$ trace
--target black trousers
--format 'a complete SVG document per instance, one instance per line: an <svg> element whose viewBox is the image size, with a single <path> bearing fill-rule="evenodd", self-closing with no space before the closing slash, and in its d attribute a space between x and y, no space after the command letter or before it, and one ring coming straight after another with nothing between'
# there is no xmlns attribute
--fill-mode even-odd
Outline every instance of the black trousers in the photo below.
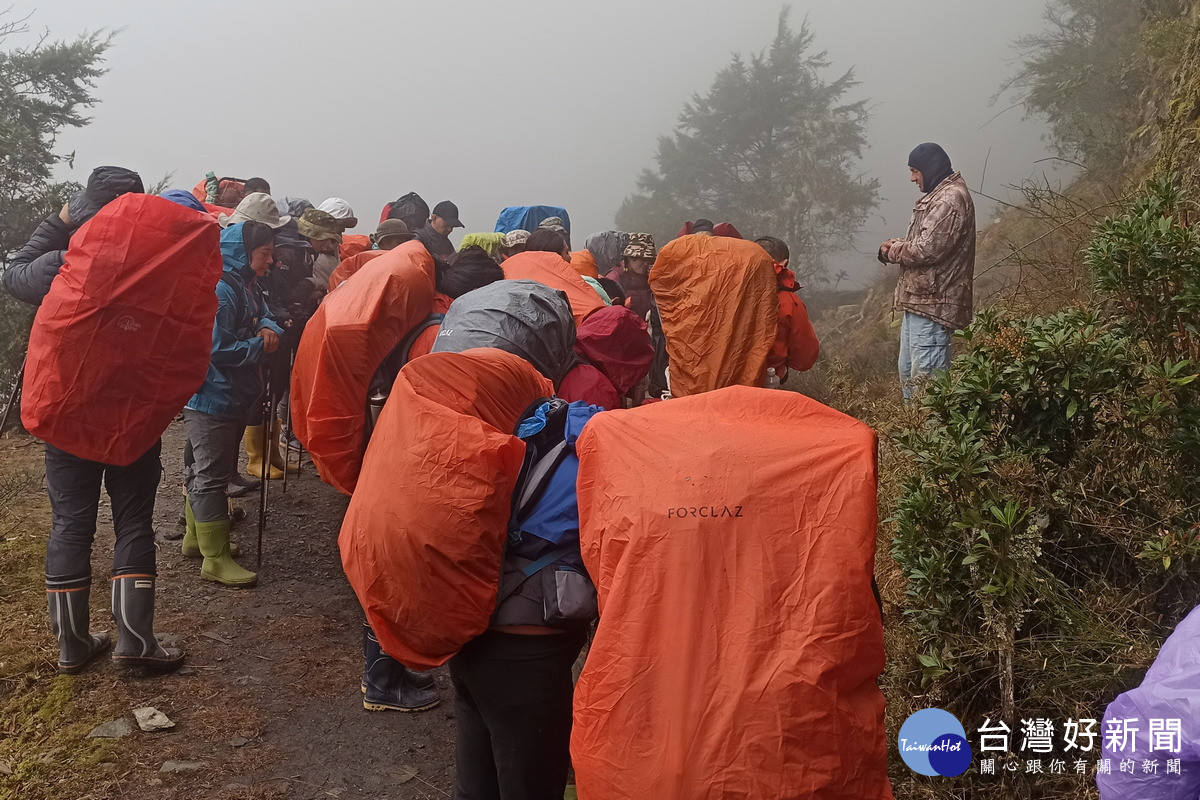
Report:
<svg viewBox="0 0 1200 800"><path fill-rule="evenodd" d="M57 588L73 588L90 584L92 546L96 530L101 487L105 488L110 498L115 536L113 575L138 573L155 574L156 566L153 520L155 498L161 475L161 440L133 463L123 467L104 464L79 458L49 444L45 445L46 483L52 510L52 522L45 567L47 584Z"/></svg>
<svg viewBox="0 0 1200 800"><path fill-rule="evenodd" d="M490 630L466 645L448 664L456 697L456 759L455 800L562 800L570 766L569 743L572 719L572 667L586 639L586 631L541 636L501 633Z"/></svg>

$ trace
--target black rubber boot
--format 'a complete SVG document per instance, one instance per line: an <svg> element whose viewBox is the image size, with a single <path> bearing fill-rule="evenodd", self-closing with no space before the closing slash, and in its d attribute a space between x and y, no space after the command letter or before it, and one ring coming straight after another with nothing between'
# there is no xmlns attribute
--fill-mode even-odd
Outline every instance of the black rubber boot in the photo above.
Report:
<svg viewBox="0 0 1200 800"><path fill-rule="evenodd" d="M185 656L181 649L163 647L153 632L153 621L155 600L154 591L155 580L153 576L143 574L115 576L112 581L112 608L117 630L117 643L111 659L118 667L138 671L170 672L184 664Z"/></svg>
<svg viewBox="0 0 1200 800"><path fill-rule="evenodd" d="M98 655L107 650L111 643L108 633L91 634L89 630L89 598L90 580L81 585L79 580L65 582L70 588L62 588L55 582L47 579L47 596L51 629L59 644L58 670L60 674L74 675L80 672Z"/></svg>
<svg viewBox="0 0 1200 800"><path fill-rule="evenodd" d="M432 688L433 678L431 673L413 673L400 663L383 652L376 637L370 627L364 623L363 628L364 674L362 685L364 694L363 707L369 711L385 711L420 712L436 707L441 702L437 692ZM429 678L425 686L417 686L409 675L416 675Z"/></svg>

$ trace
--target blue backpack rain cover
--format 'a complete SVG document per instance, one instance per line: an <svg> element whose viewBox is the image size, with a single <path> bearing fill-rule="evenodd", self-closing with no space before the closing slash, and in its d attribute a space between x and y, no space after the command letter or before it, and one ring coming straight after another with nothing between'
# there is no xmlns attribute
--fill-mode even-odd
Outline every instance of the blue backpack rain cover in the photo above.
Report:
<svg viewBox="0 0 1200 800"><path fill-rule="evenodd" d="M544 205L509 207L502 210L496 223L495 232L506 233L516 230L534 231L542 221L551 217L560 217L563 221L563 225L569 236L571 229L570 219L566 208Z"/></svg>

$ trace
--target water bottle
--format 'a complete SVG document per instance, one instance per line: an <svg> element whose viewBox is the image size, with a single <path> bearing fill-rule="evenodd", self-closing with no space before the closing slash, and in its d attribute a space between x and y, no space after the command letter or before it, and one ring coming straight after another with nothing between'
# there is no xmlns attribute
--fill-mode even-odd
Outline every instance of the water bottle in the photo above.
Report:
<svg viewBox="0 0 1200 800"><path fill-rule="evenodd" d="M780 388L781 382L774 367L767 369L767 376L765 388L772 389L776 389Z"/></svg>

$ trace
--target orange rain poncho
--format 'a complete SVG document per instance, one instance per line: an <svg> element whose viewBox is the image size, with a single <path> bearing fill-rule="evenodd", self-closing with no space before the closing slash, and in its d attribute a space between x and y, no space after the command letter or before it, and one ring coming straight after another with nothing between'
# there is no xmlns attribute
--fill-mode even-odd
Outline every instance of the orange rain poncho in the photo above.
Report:
<svg viewBox="0 0 1200 800"><path fill-rule="evenodd" d="M21 406L22 424L35 436L79 458L122 467L146 453L205 380L211 354L212 332L217 309L215 288L221 275L220 230L212 217L150 194L128 193L108 203L72 236L63 264L37 312L30 335Z"/></svg>
<svg viewBox="0 0 1200 800"><path fill-rule="evenodd" d="M583 277L589 277L598 279L600 277L595 256L587 249L571 252L570 266L576 273Z"/></svg>
<svg viewBox="0 0 1200 800"><path fill-rule="evenodd" d="M369 236L358 234L343 234L342 240L339 246L338 255L340 261L344 261L362 252L370 251L372 245Z"/></svg>
<svg viewBox="0 0 1200 800"><path fill-rule="evenodd" d="M758 244L738 239L690 234L669 243L659 253L648 280L659 309L670 362L669 373L672 395L682 397L733 385L764 386L768 358L777 334L778 302L773 261Z"/></svg>
<svg viewBox="0 0 1200 800"><path fill-rule="evenodd" d="M296 354L291 383L292 418L296 435L307 448L323 480L346 495L353 492L363 458L367 399L370 382L383 360L434 307L433 259L421 244L413 240L370 260L353 278L328 294L306 326Z"/></svg>
<svg viewBox="0 0 1200 800"><path fill-rule="evenodd" d="M521 357L493 349L473 349L458 353L435 353L415 359L400 371L374 432L339 537L344 570L384 651L411 668L428 669L443 664L467 642L486 631L496 604L502 557L510 516L510 500L524 456L525 444L512 433L525 411L539 398L551 396L554 387Z"/></svg>
<svg viewBox="0 0 1200 800"><path fill-rule="evenodd" d="M361 269L363 265L386 252L382 250L365 250L342 260L331 274L328 287L330 291L336 288Z"/></svg>
<svg viewBox="0 0 1200 800"><path fill-rule="evenodd" d="M566 293L577 326L590 314L606 305L594 289L587 284L559 254L537 251L526 252L509 257L501 264L506 280L532 280Z"/></svg>
<svg viewBox="0 0 1200 800"><path fill-rule="evenodd" d="M577 443L581 554L598 591L601 618L574 698L572 757L581 799L650 798L657 800L882 800L889 799L883 696L875 683L884 666L882 618L872 590L876 535L876 437L868 426L798 394L734 386L714 392L593 417Z"/></svg>

